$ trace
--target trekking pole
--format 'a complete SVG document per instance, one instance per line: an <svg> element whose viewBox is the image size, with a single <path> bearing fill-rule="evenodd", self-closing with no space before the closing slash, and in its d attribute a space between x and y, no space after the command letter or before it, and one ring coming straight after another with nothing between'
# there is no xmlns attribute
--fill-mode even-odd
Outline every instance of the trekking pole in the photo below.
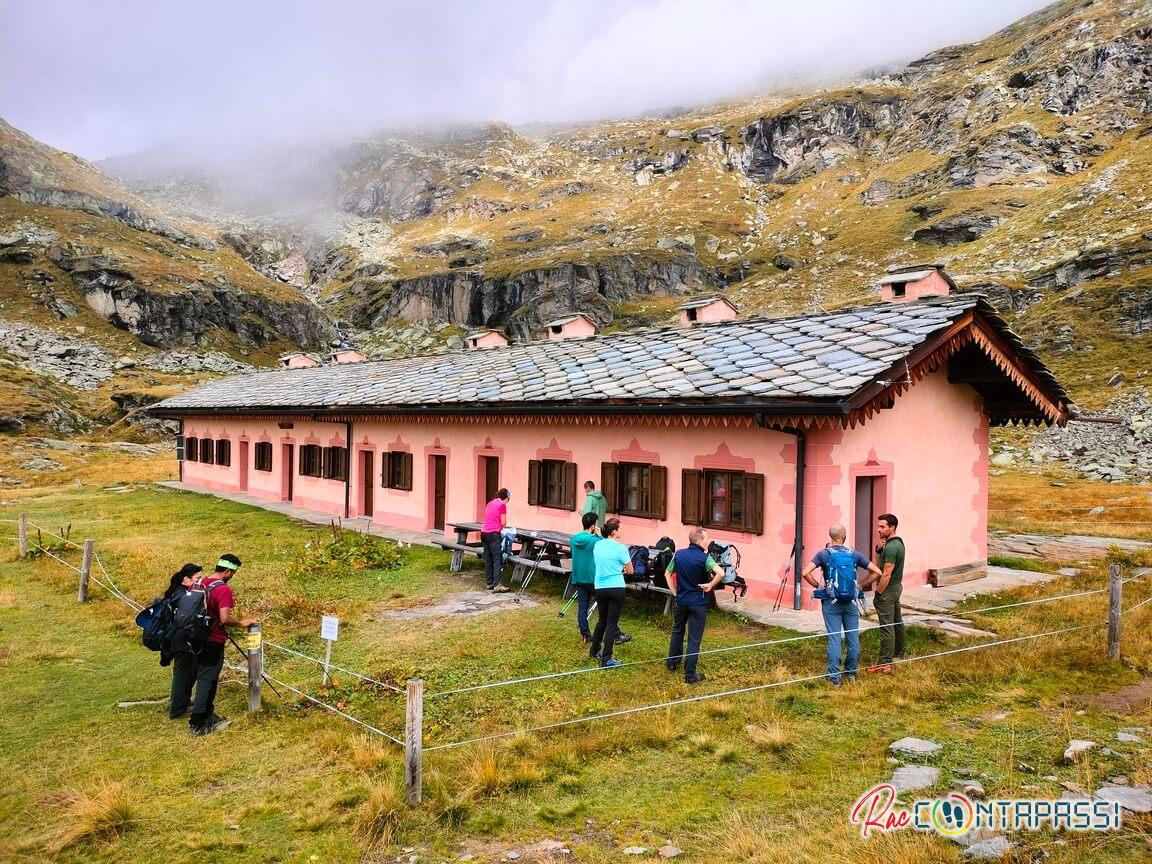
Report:
<svg viewBox="0 0 1152 864"><path fill-rule="evenodd" d="M573 594L565 603L562 608L558 615L559 619L565 617L565 614L574 601L578 598L578 594Z"/></svg>
<svg viewBox="0 0 1152 864"><path fill-rule="evenodd" d="M781 579L779 589L772 610L774 613L780 610L783 596L788 577L792 567L792 562L790 561Z"/></svg>
<svg viewBox="0 0 1152 864"><path fill-rule="evenodd" d="M537 570L547 550L547 543L541 545L541 548L532 566L513 599L515 603L520 603L529 583Z"/></svg>

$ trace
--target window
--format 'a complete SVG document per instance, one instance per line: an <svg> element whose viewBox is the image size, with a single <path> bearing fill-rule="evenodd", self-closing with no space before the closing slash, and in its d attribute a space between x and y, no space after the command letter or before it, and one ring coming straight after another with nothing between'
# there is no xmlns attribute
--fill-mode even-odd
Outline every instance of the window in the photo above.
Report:
<svg viewBox="0 0 1152 864"><path fill-rule="evenodd" d="M346 481L348 477L348 450L343 447L328 447L323 449L322 462L323 474L324 478Z"/></svg>
<svg viewBox="0 0 1152 864"><path fill-rule="evenodd" d="M381 477L381 487L407 491L412 490L412 474L413 458L411 453L399 451L388 451L382 454Z"/></svg>
<svg viewBox="0 0 1152 864"><path fill-rule="evenodd" d="M230 440L222 439L216 442L215 455L215 461L218 466L230 466L230 460L231 444Z"/></svg>
<svg viewBox="0 0 1152 864"><path fill-rule="evenodd" d="M306 444L300 447L299 470L300 476L317 477L321 477L321 449L318 445L310 444Z"/></svg>
<svg viewBox="0 0 1152 864"><path fill-rule="evenodd" d="M204 438L199 441L199 462L210 465L214 463L214 442L210 439Z"/></svg>
<svg viewBox="0 0 1152 864"><path fill-rule="evenodd" d="M602 463L601 490L607 499L609 512L661 520L666 518L667 469L663 466L640 463Z"/></svg>
<svg viewBox="0 0 1152 864"><path fill-rule="evenodd" d="M682 473L682 520L683 524L702 525L712 528L763 534L763 508L764 492L763 475L734 471L685 469Z"/></svg>
<svg viewBox="0 0 1152 864"><path fill-rule="evenodd" d="M572 511L576 510L576 463L559 460L530 460L529 465L529 475L528 504Z"/></svg>
<svg viewBox="0 0 1152 864"><path fill-rule="evenodd" d="M896 282L892 284L892 293L894 298L902 298L906 296L907 282Z"/></svg>
<svg viewBox="0 0 1152 864"><path fill-rule="evenodd" d="M189 437L184 439L184 444L183 455L185 461L194 462L198 461L198 439L194 437Z"/></svg>
<svg viewBox="0 0 1152 864"><path fill-rule="evenodd" d="M256 442L254 449L254 466L256 471L271 472L272 470L273 451L271 442Z"/></svg>
<svg viewBox="0 0 1152 864"><path fill-rule="evenodd" d="M692 322L696 322L698 319L698 309L694 308L688 308L686 311L686 316L688 321Z"/></svg>

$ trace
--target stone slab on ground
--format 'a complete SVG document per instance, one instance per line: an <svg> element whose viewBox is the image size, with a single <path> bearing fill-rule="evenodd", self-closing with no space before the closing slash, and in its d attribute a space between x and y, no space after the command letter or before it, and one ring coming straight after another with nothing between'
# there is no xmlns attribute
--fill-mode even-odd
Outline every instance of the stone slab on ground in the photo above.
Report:
<svg viewBox="0 0 1152 864"><path fill-rule="evenodd" d="M484 590L478 591L467 591L456 594L439 603L396 610L384 610L376 614L377 618L404 619L411 619L437 617L446 617L454 615L473 615L522 608L530 608L540 604L526 594L519 603L514 600L515 592L495 593Z"/></svg>
<svg viewBox="0 0 1152 864"><path fill-rule="evenodd" d="M893 742L889 745L889 751L895 754L919 757L929 757L934 755L942 749L942 745L933 741L911 737L905 737Z"/></svg>
<svg viewBox="0 0 1152 864"><path fill-rule="evenodd" d="M918 789L931 788L939 781L939 769L933 766L911 765L904 765L894 771L891 782L897 794Z"/></svg>
<svg viewBox="0 0 1152 864"><path fill-rule="evenodd" d="M1133 787L1107 784L1096 791L1095 797L1102 800L1118 802L1122 808L1134 813L1147 813L1152 812L1152 794L1147 786Z"/></svg>
<svg viewBox="0 0 1152 864"><path fill-rule="evenodd" d="M988 556L1022 557L1042 559L1080 561L1100 560L1105 557L1109 546L1115 545L1126 552L1138 552L1152 549L1152 543L1127 539L1079 535L1055 536L1028 534L1007 534L1003 532L991 532L988 539Z"/></svg>

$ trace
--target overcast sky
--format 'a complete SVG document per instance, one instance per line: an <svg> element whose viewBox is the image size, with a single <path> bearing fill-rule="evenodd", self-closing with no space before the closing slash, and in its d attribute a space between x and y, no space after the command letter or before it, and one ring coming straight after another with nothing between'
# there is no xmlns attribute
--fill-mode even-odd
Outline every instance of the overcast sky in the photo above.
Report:
<svg viewBox="0 0 1152 864"><path fill-rule="evenodd" d="M355 133L386 125L442 121L501 120L514 123L595 119L716 101L800 79L822 80L878 64L910 60L943 45L978 39L1045 4L1034 0L583 0L188 0L0 0L0 117L52 145L95 160L173 141L203 142L316 132Z"/></svg>

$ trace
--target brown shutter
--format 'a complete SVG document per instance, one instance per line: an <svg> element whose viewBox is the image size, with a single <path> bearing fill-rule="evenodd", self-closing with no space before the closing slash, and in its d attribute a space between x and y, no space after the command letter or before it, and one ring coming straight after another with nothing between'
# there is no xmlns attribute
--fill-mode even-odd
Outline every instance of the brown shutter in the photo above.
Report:
<svg viewBox="0 0 1152 864"><path fill-rule="evenodd" d="M530 505L539 505L540 480L542 465L541 461L537 460L530 460L528 468L528 484L527 503Z"/></svg>
<svg viewBox="0 0 1152 864"><path fill-rule="evenodd" d="M652 465L650 469L650 480L651 484L650 497L650 515L659 520L667 519L667 467Z"/></svg>
<svg viewBox="0 0 1152 864"><path fill-rule="evenodd" d="M328 447L321 448L321 468L320 473L323 478L331 478L331 458L332 448Z"/></svg>
<svg viewBox="0 0 1152 864"><path fill-rule="evenodd" d="M388 488L391 471L390 472L392 453L389 451L383 451L380 455L381 470L380 477L380 484L382 488Z"/></svg>
<svg viewBox="0 0 1152 864"><path fill-rule="evenodd" d="M682 469L682 523L689 525L702 525L704 480L703 471L692 469Z"/></svg>
<svg viewBox="0 0 1152 864"><path fill-rule="evenodd" d="M401 489L405 491L411 491L413 484L413 454L409 452L400 453L401 463Z"/></svg>
<svg viewBox="0 0 1152 864"><path fill-rule="evenodd" d="M299 449L299 457L298 474L302 476L305 474L305 466L306 464L305 455L307 451L307 445L301 445Z"/></svg>
<svg viewBox="0 0 1152 864"><path fill-rule="evenodd" d="M600 490L606 499L606 511L610 513L617 513L618 491L618 473L616 463L602 462Z"/></svg>
<svg viewBox="0 0 1152 864"><path fill-rule="evenodd" d="M567 509L575 512L577 495L576 487L577 481L577 466L575 463L565 462L563 468L563 491L562 499Z"/></svg>
<svg viewBox="0 0 1152 864"><path fill-rule="evenodd" d="M764 475L745 473L744 478L744 530L751 533L764 534L763 516L764 510Z"/></svg>

